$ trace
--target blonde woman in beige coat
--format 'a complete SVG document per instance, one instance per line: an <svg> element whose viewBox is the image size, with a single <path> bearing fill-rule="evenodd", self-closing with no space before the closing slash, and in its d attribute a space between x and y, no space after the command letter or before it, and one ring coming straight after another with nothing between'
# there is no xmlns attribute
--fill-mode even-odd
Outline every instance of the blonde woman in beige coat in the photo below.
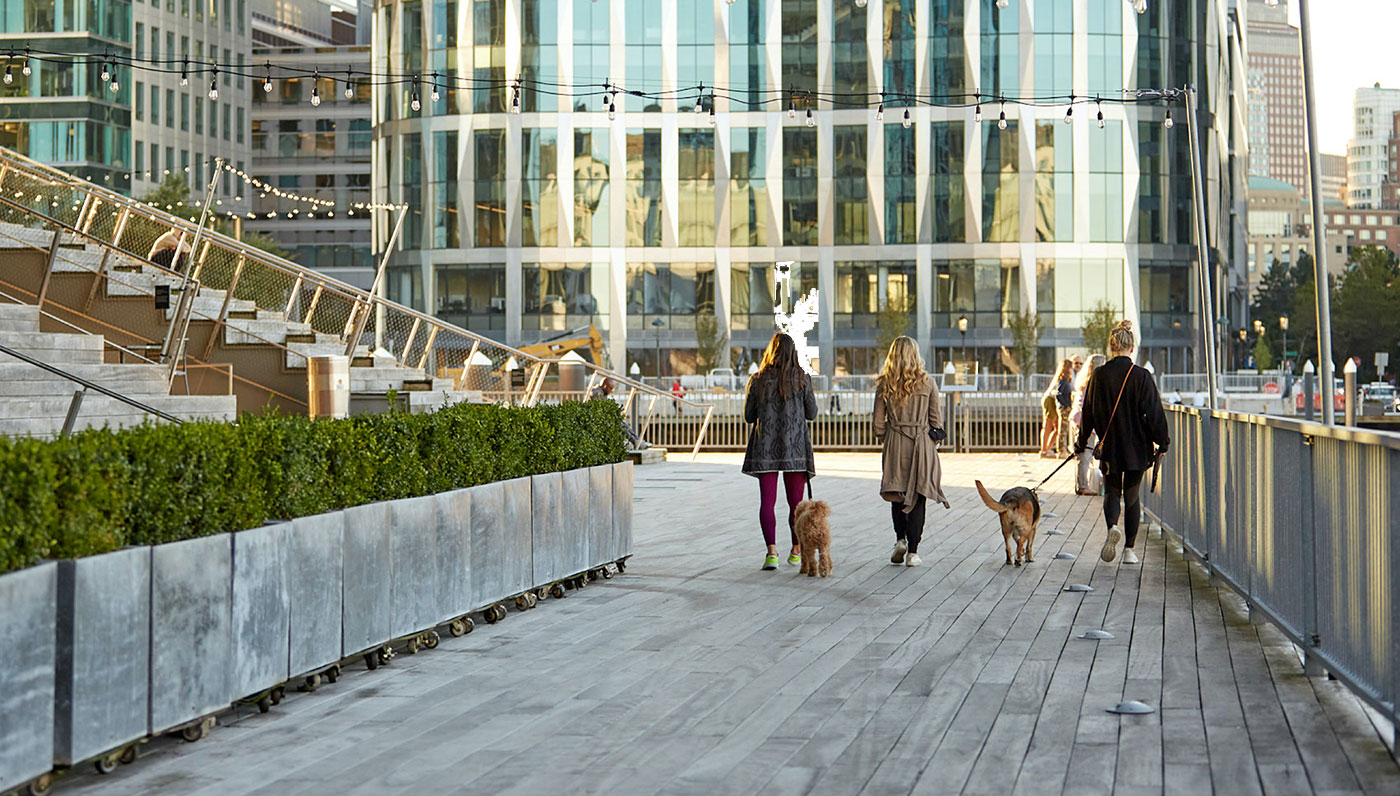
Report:
<svg viewBox="0 0 1400 796"><path fill-rule="evenodd" d="M916 341L902 335L892 344L878 379L873 421L875 435L883 440L881 496L891 503L892 520L897 539L891 563L918 566L922 563L917 553L924 526L926 504L929 500L949 506L941 488L941 470L935 442L947 438L942 426L937 386L927 374Z"/></svg>

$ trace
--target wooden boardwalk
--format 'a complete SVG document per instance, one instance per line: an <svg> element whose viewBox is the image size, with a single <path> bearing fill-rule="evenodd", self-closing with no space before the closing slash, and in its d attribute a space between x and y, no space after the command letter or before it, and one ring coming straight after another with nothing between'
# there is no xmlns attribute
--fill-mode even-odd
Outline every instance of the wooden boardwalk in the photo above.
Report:
<svg viewBox="0 0 1400 796"><path fill-rule="evenodd" d="M198 745L163 740L146 746L142 760L107 778L83 773L59 783L57 793L200 795L243 794L695 794L1400 793L1400 773L1371 717L1340 683L1303 677L1296 652L1272 627L1251 625L1241 603L1156 536L1140 541L1141 566L1102 565L1096 555L1103 538L1099 499L1074 497L1068 467L1050 486L1036 564L1006 568L996 521L971 488L978 477L995 492L1048 472L1051 463L1027 455L944 456L945 485L954 508L930 510L920 569L891 566L889 511L877 494L878 456L819 453L815 493L833 504L835 573L829 580L802 578L793 567L762 573L755 483L737 472L738 455L714 455L637 470L636 553L626 574L440 645L436 651L399 659L373 673L358 667L314 694L292 694L268 715L242 709ZM1121 717L1104 712L1125 697L1157 707L1152 715ZM1095 642L1077 638L1102 626L1116 638ZM1090 583L1092 594L1064 592L1068 583Z"/></svg>

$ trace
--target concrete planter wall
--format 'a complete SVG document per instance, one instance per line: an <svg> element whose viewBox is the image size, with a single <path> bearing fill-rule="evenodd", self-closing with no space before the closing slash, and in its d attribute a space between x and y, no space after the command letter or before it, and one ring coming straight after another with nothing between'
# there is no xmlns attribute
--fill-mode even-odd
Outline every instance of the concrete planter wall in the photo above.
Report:
<svg viewBox="0 0 1400 796"><path fill-rule="evenodd" d="M221 711L234 702L378 646L631 554L632 464L628 462L482 485L437 495L368 505L248 530L38 566L0 576L0 645L8 659L0 671L0 790L17 787L59 765L71 765Z"/></svg>
<svg viewBox="0 0 1400 796"><path fill-rule="evenodd" d="M0 792L51 770L53 758L54 688L57 564L47 563L0 577L0 604L3 608L3 619L0 623L0 648L5 651L5 665L0 667Z"/></svg>
<svg viewBox="0 0 1400 796"><path fill-rule="evenodd" d="M151 612L151 548L133 547L107 554L58 562L57 674L55 696L54 763L70 766L146 736L148 729Z"/></svg>

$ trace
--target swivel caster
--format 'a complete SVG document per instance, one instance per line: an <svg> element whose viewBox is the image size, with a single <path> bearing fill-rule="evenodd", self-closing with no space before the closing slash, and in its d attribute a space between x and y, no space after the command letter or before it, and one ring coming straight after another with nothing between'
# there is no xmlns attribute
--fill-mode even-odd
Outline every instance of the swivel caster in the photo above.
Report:
<svg viewBox="0 0 1400 796"><path fill-rule="evenodd" d="M474 629L474 623L472 619L464 616L454 620L450 623L449 628L450 633L456 638L469 633Z"/></svg>
<svg viewBox="0 0 1400 796"><path fill-rule="evenodd" d="M124 748L119 755L119 762L124 765L132 764L137 759L137 752L136 745L132 744Z"/></svg>
<svg viewBox="0 0 1400 796"><path fill-rule="evenodd" d="M269 712L273 704L270 694L266 694L259 698L256 704L260 713L265 713Z"/></svg>
<svg viewBox="0 0 1400 796"><path fill-rule="evenodd" d="M494 624L505 618L506 614L506 608L502 605L498 604L488 607L483 613L483 618L490 624Z"/></svg>
<svg viewBox="0 0 1400 796"><path fill-rule="evenodd" d="M318 673L305 677L298 689L304 692L314 692L320 687L322 676Z"/></svg>
<svg viewBox="0 0 1400 796"><path fill-rule="evenodd" d="M337 682L341 672L340 665L336 664L330 667L324 674L326 681L333 683Z"/></svg>
<svg viewBox="0 0 1400 796"><path fill-rule="evenodd" d="M52 773L45 773L30 783L26 789L29 796L46 796L51 790L54 779Z"/></svg>
<svg viewBox="0 0 1400 796"><path fill-rule="evenodd" d="M424 634L423 641L423 646L428 649L434 649L438 647L440 639L439 634L434 630L429 630Z"/></svg>
<svg viewBox="0 0 1400 796"><path fill-rule="evenodd" d="M626 569L626 560L620 560L616 562L616 566L619 574L625 573Z"/></svg>
<svg viewBox="0 0 1400 796"><path fill-rule="evenodd" d="M107 775L116 770L119 765L123 752L113 752L99 758L94 762L94 766L97 772L102 775Z"/></svg>
<svg viewBox="0 0 1400 796"><path fill-rule="evenodd" d="M186 742L193 743L198 741L206 737L213 724L213 718L209 717L198 722L184 727L181 731L181 736Z"/></svg>
<svg viewBox="0 0 1400 796"><path fill-rule="evenodd" d="M270 693L270 697L272 705L277 705L281 703L285 697L285 690L283 686L277 686L272 689Z"/></svg>
<svg viewBox="0 0 1400 796"><path fill-rule="evenodd" d="M380 648L377 652L380 664L383 665L387 665L396 655L396 654L392 647L386 646Z"/></svg>
<svg viewBox="0 0 1400 796"><path fill-rule="evenodd" d="M549 587L549 597L556 599L563 599L566 593L564 585L561 583L556 583Z"/></svg>
<svg viewBox="0 0 1400 796"><path fill-rule="evenodd" d="M405 651L410 654L416 654L420 649L420 640L417 636L408 640L405 645Z"/></svg>
<svg viewBox="0 0 1400 796"><path fill-rule="evenodd" d="M600 570L602 578L606 580L614 578L613 572L609 568L605 567Z"/></svg>

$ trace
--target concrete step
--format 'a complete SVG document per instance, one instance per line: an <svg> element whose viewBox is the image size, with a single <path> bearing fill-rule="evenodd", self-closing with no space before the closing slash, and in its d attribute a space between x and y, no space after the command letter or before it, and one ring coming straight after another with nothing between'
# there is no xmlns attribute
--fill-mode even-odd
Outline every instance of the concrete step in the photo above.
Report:
<svg viewBox="0 0 1400 796"><path fill-rule="evenodd" d="M628 452L628 458L636 465L643 465L664 463L667 458L667 449L658 447L650 447L639 450L633 450Z"/></svg>
<svg viewBox="0 0 1400 796"><path fill-rule="evenodd" d="M0 397L0 434L50 436L60 432L71 402L72 394L51 398L36 397L10 398ZM165 396L144 397L138 400L154 408L185 420L216 420L228 422L236 418L236 398L232 396ZM76 428L124 427L141 424L149 417L145 412L104 395L88 393L79 411Z"/></svg>
<svg viewBox="0 0 1400 796"><path fill-rule="evenodd" d="M0 332L35 333L39 331L40 312L37 306L23 304L0 304Z"/></svg>
<svg viewBox="0 0 1400 796"><path fill-rule="evenodd" d="M74 364L101 364L103 360L103 339L100 335L18 332L0 332L0 344L50 364L61 367ZM8 356L2 359L14 362Z"/></svg>
<svg viewBox="0 0 1400 796"><path fill-rule="evenodd" d="M135 364L78 364L59 366L73 375L130 397L163 396L168 394L164 368L159 365ZM0 397L70 395L81 386L69 380L27 363L10 360L0 362Z"/></svg>

